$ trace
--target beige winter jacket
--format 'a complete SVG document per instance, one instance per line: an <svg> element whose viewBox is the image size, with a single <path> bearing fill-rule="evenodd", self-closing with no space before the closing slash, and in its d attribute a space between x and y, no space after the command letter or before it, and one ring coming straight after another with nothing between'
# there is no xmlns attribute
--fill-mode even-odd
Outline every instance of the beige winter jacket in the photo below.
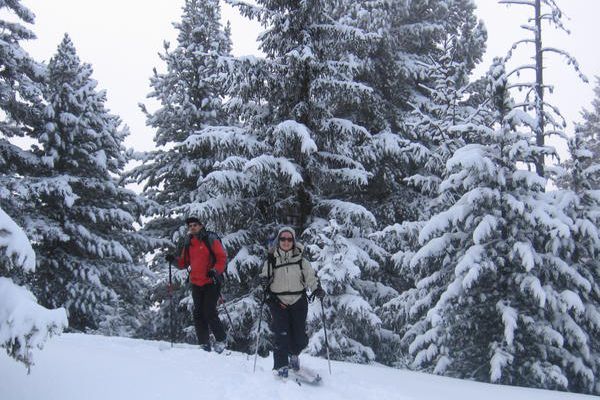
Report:
<svg viewBox="0 0 600 400"><path fill-rule="evenodd" d="M287 293L301 292L306 289L312 291L316 289L318 285L316 274L309 261L303 257L304 246L295 242L295 246L289 251L285 252L279 248L274 251L275 261L275 267L270 266L268 260L264 263L262 271L260 275L263 277L268 277L272 279L269 289L283 304L292 305L300 299L303 294L282 294Z"/></svg>

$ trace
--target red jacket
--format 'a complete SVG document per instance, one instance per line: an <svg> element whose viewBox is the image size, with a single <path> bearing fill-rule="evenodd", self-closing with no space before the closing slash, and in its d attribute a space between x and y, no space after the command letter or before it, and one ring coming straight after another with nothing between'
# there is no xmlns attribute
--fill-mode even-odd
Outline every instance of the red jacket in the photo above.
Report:
<svg viewBox="0 0 600 400"><path fill-rule="evenodd" d="M212 282L208 275L208 271L213 268L220 274L224 273L227 255L221 244L213 235L209 234L208 241L211 245L214 254L216 259L214 265L211 265L211 257L210 252L204 241L194 236L190 239L189 247L184 246L181 254L177 261L180 269L191 267L190 276L191 283L198 286L203 286Z"/></svg>

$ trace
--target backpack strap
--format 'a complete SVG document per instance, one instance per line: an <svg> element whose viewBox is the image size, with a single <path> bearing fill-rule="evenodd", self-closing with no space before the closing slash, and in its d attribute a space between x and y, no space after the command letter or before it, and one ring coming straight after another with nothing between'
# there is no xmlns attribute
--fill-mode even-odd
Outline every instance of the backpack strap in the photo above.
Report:
<svg viewBox="0 0 600 400"><path fill-rule="evenodd" d="M211 268L215 266L214 265L216 262L216 257L212 248L212 244L209 241L209 234L207 234L202 239L209 251L210 255L211 264Z"/></svg>
<svg viewBox="0 0 600 400"><path fill-rule="evenodd" d="M303 259L299 259L301 260L297 262L294 262L286 263L278 265L274 265L273 269L276 269L284 267L291 265L298 265L302 271L302 268L303 270L302 263Z"/></svg>
<svg viewBox="0 0 600 400"><path fill-rule="evenodd" d="M276 260L273 254L272 259L273 260L269 259L270 264L269 266L273 268L271 269L276 269L292 265L298 265L301 271L303 270L302 261L303 263L304 258L301 258L299 261L295 262L291 262L278 265L274 265ZM304 289L302 290L297 291L277 292L273 292L271 291L272 294L277 295L291 295L306 294L306 290ZM304 281L304 277L302 274L302 278ZM272 271L269 271L269 275L270 273Z"/></svg>
<svg viewBox="0 0 600 400"><path fill-rule="evenodd" d="M216 263L216 256L212 247L212 243L215 240L219 240L218 236L212 232L207 231L207 233L202 239L210 253L210 267L213 268ZM216 286L219 291L221 290L221 286L225 283L225 277L227 273L227 264L225 264L225 269L223 273L217 275L213 282ZM212 238L212 241L209 240Z"/></svg>
<svg viewBox="0 0 600 400"><path fill-rule="evenodd" d="M276 267L276 259L273 253L269 253L267 257L268 266L267 271L267 277L269 281L270 283L273 277L273 271Z"/></svg>
<svg viewBox="0 0 600 400"><path fill-rule="evenodd" d="M189 236L188 239L184 242L182 251L183 255L184 264L186 267L187 276L187 280L186 280L189 284L190 280L190 256L189 249L190 247Z"/></svg>
<svg viewBox="0 0 600 400"><path fill-rule="evenodd" d="M290 295L305 294L306 292L307 291L303 289L303 290L296 291L290 292L292 291L284 292L271 292L272 294L277 295Z"/></svg>
<svg viewBox="0 0 600 400"><path fill-rule="evenodd" d="M301 271L301 274L304 285L305 284L304 280L305 280L303 272L303 265L304 258L301 258L299 261L295 262L286 263L279 265L275 266L274 262L273 265L274 265L273 269L279 269L277 268L285 267L291 265L298 265ZM293 293L276 293L279 294L298 294L301 292L295 292Z"/></svg>

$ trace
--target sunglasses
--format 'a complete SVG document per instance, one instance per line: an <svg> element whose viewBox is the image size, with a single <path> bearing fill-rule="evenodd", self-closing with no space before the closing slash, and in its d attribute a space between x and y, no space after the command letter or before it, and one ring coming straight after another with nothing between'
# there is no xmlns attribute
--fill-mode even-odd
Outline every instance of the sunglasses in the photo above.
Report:
<svg viewBox="0 0 600 400"><path fill-rule="evenodd" d="M280 237L279 240L281 242L293 242L294 239L290 237Z"/></svg>

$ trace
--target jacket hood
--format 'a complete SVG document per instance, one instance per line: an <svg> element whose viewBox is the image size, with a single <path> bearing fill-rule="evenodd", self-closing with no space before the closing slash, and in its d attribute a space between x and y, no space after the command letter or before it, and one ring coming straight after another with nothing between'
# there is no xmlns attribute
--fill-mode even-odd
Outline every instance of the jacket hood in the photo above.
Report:
<svg viewBox="0 0 600 400"><path fill-rule="evenodd" d="M281 228L280 228L277 235L277 239L279 239L280 235L284 232L289 232L292 236L294 240L295 243L296 241L296 234L294 229L288 226L286 226Z"/></svg>
<svg viewBox="0 0 600 400"><path fill-rule="evenodd" d="M287 253L292 253L292 255L297 255L302 254L304 250L304 246L302 244L298 243L295 231L292 227L286 226L279 229L276 239L277 243L280 236L283 232L287 232L291 234L294 240L294 247ZM284 256L285 252L279 248L278 244L276 244L275 252L280 256Z"/></svg>

